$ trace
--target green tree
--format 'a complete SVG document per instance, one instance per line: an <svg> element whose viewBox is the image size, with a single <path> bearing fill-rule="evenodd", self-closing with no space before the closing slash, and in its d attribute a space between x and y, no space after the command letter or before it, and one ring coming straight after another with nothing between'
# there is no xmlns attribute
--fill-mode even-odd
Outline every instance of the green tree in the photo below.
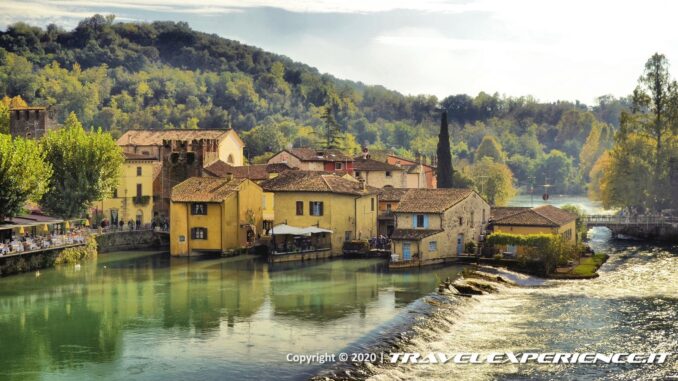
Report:
<svg viewBox="0 0 678 381"><path fill-rule="evenodd" d="M548 184L551 185L551 191L555 193L578 193L581 189L577 178L577 174L574 168L572 158L563 152L558 150L552 150L549 154L544 156L542 160L540 160L535 169L536 185Z"/></svg>
<svg viewBox="0 0 678 381"><path fill-rule="evenodd" d="M638 134L646 137L651 140L654 146L654 151L652 165L652 180L650 184L653 189L650 195L654 208L661 208L669 203L671 195L665 192L668 187L668 162L666 152L666 145L675 133L678 127L678 85L675 80L671 80L669 72L669 62L663 54L656 53L645 63L645 69L632 96L632 113L623 113L621 118L620 137L620 143L630 134Z"/></svg>
<svg viewBox="0 0 678 381"><path fill-rule="evenodd" d="M86 132L74 113L71 113L66 120L63 128L51 131L41 140L41 147L46 155L46 161L52 166L54 174L49 181L49 189L43 196L40 202L43 209L48 213L65 218L77 217L82 216L93 201L99 200L110 194L117 183L120 169L124 159L120 148L108 133L104 133L100 130L96 132Z"/></svg>
<svg viewBox="0 0 678 381"><path fill-rule="evenodd" d="M48 180L52 173L51 167L45 161L45 155L36 142L19 138L13 139L8 135L0 134L0 221L14 216L20 213L27 201L38 201L47 189Z"/></svg>
<svg viewBox="0 0 678 381"><path fill-rule="evenodd" d="M490 204L499 206L504 205L517 193L513 185L513 176L509 168L505 164L496 162L491 157L485 157L471 166L465 168L469 177L473 180L477 190Z"/></svg>
<svg viewBox="0 0 678 381"><path fill-rule="evenodd" d="M454 185L453 180L453 171L451 155L449 131L447 116L447 111L443 111L441 115L441 125L438 139L437 152L438 161L437 170L437 184L438 188L453 188Z"/></svg>
<svg viewBox="0 0 678 381"><path fill-rule="evenodd" d="M490 135L485 135L482 140L475 153L474 160L478 161L483 159L485 157L490 157L496 162L500 163L504 161L505 154L501 145L494 136Z"/></svg>

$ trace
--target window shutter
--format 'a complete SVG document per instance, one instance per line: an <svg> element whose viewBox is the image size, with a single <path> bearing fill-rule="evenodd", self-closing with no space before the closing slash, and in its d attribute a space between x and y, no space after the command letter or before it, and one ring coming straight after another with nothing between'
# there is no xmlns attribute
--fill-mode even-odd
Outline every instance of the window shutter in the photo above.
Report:
<svg viewBox="0 0 678 381"><path fill-rule="evenodd" d="M417 215L415 214L413 214L412 221L412 228L416 228L417 226Z"/></svg>
<svg viewBox="0 0 678 381"><path fill-rule="evenodd" d="M429 225L429 217L428 215L424 215L424 228L428 229Z"/></svg>

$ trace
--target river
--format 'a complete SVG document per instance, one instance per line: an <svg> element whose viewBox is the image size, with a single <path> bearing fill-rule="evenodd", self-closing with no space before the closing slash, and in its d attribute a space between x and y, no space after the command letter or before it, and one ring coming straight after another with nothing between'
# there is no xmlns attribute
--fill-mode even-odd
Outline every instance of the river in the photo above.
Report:
<svg viewBox="0 0 678 381"><path fill-rule="evenodd" d="M25 380L163 380L186 379L215 380L302 380L327 371L327 365L300 365L286 361L287 353L336 353L371 348L407 329L413 335L401 351L487 352L492 351L526 351L677 352L678 248L650 246L630 241L611 241L603 228L591 232L594 249L611 253L611 259L602 267L600 279L585 281L545 281L539 287L505 288L500 293L451 302L432 311L427 302L440 279L456 278L463 267L458 266L390 273L381 260L337 260L308 263L270 265L250 256L225 259L190 260L171 258L166 253L132 252L103 254L78 268L67 266L0 279L0 379ZM663 377L678 373L675 363L662 366L576 366L512 365L370 366L368 370L371 380L418 380L565 379ZM582 199L556 198L559 203L577 203L590 211L599 207Z"/></svg>

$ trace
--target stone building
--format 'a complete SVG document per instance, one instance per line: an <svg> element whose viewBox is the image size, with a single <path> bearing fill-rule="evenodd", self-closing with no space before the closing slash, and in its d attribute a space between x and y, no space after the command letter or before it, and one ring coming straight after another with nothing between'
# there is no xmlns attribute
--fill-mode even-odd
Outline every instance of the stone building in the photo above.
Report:
<svg viewBox="0 0 678 381"><path fill-rule="evenodd" d="M10 124L9 129L12 137L19 137L31 139L38 139L45 135L50 129L54 128L54 124L49 116L46 107L27 107L25 108L14 108L10 109Z"/></svg>
<svg viewBox="0 0 678 381"><path fill-rule="evenodd" d="M462 255L467 252L466 243L473 242L477 247L490 215L490 205L477 193L470 189L410 189L400 200L395 215L396 227L391 237L393 245L392 267L411 267L442 263L451 258Z"/></svg>

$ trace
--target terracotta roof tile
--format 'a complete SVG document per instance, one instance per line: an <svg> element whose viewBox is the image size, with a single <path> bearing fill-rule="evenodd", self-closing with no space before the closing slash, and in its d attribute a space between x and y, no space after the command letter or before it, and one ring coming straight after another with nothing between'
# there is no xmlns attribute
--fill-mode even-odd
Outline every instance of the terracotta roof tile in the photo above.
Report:
<svg viewBox="0 0 678 381"><path fill-rule="evenodd" d="M497 225L528 226L538 226L559 227L575 220L578 216L565 210L549 205L544 205L533 208L526 208L523 210L516 213L507 214L500 218L495 218L493 223Z"/></svg>
<svg viewBox="0 0 678 381"><path fill-rule="evenodd" d="M509 216L513 214L519 213L531 208L528 207L491 207L490 218L492 220L497 220Z"/></svg>
<svg viewBox="0 0 678 381"><path fill-rule="evenodd" d="M234 192L238 190L239 186L247 179L229 179L210 177L193 177L184 181L177 185L172 189L171 200L175 202L219 202Z"/></svg>
<svg viewBox="0 0 678 381"><path fill-rule="evenodd" d="M284 150L302 161L312 161L335 162L350 162L354 161L353 158L345 154L341 150L335 149L323 149L301 148L293 148Z"/></svg>
<svg viewBox="0 0 678 381"><path fill-rule="evenodd" d="M225 137L231 130L226 129L220 130L208 130L204 129L192 130L181 129L179 130L128 130L117 140L117 144L123 146L127 145L148 146L159 146L163 145L163 140L186 140L188 141L196 139L214 139L219 140Z"/></svg>
<svg viewBox="0 0 678 381"><path fill-rule="evenodd" d="M401 199L398 208L396 212L423 213L439 213L443 212L475 192L470 189L449 188L451 189L410 189Z"/></svg>
<svg viewBox="0 0 678 381"><path fill-rule="evenodd" d="M341 177L331 173L311 171L297 171L293 170L284 172L272 179L267 180L261 183L262 188L267 191L274 192L326 192L356 195L377 194L379 190L369 186L363 191L361 183Z"/></svg>
<svg viewBox="0 0 678 381"><path fill-rule="evenodd" d="M427 237L438 233L443 232L443 230L425 229L395 229L392 234L390 238L393 240L420 240Z"/></svg>
<svg viewBox="0 0 678 381"><path fill-rule="evenodd" d="M208 174L218 177L226 177L226 175L230 173L236 178L248 178L252 180L264 180L269 179L271 173L279 173L294 169L283 163L267 164L258 164L246 166L233 166L223 161L219 160L204 168Z"/></svg>
<svg viewBox="0 0 678 381"><path fill-rule="evenodd" d="M381 190L380 197L380 201L388 201L399 202L401 199L410 189L406 188L397 188L385 187Z"/></svg>
<svg viewBox="0 0 678 381"><path fill-rule="evenodd" d="M402 171L403 169L394 165L384 162L372 159L369 158L365 159L361 156L354 158L354 163L353 167L355 171Z"/></svg>

